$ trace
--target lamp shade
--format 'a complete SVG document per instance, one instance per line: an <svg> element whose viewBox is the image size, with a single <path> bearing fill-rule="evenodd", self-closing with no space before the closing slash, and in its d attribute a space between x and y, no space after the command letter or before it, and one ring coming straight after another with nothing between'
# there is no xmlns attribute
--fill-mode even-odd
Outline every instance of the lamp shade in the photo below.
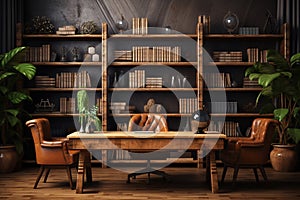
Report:
<svg viewBox="0 0 300 200"><path fill-rule="evenodd" d="M199 134L203 134L205 129L209 126L210 120L210 118L208 114L205 110L196 110L192 115L191 126L192 124L192 131L197 131L194 133Z"/></svg>

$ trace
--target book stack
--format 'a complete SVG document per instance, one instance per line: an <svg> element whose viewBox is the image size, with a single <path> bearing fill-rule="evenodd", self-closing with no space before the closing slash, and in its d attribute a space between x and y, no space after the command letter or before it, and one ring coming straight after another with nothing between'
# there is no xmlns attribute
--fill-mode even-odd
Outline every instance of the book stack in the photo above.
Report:
<svg viewBox="0 0 300 200"><path fill-rule="evenodd" d="M52 78L48 76L35 76L35 86L39 88L45 88L43 87L50 88L55 88L55 78Z"/></svg>
<svg viewBox="0 0 300 200"><path fill-rule="evenodd" d="M151 48L148 46L133 46L132 49L132 61L135 62L180 62L181 58L181 48L177 46L173 47L169 46L155 46Z"/></svg>
<svg viewBox="0 0 300 200"><path fill-rule="evenodd" d="M126 102L111 102L109 105L109 110L114 114L118 114L126 111Z"/></svg>
<svg viewBox="0 0 300 200"><path fill-rule="evenodd" d="M56 87L59 88L84 88L91 87L91 82L89 73L86 71L82 71L80 72L65 72L57 73L56 76Z"/></svg>
<svg viewBox="0 0 300 200"><path fill-rule="evenodd" d="M98 111L96 111L100 114L104 113L103 112L102 103L102 98L97 98L96 101L96 106L98 107Z"/></svg>
<svg viewBox="0 0 300 200"><path fill-rule="evenodd" d="M61 97L60 100L60 113L65 113L63 114L70 113L75 113L76 109L76 107L75 98L73 98Z"/></svg>
<svg viewBox="0 0 300 200"><path fill-rule="evenodd" d="M209 127L208 126L208 131L215 131L224 133L226 136L231 137L239 137L243 136L241 132L240 127L238 122L230 121L225 121L224 124L220 121L211 121Z"/></svg>
<svg viewBox="0 0 300 200"><path fill-rule="evenodd" d="M246 35L250 35L248 34L252 35L256 35L259 34L259 28L257 27L240 27L239 30L239 34Z"/></svg>
<svg viewBox="0 0 300 200"><path fill-rule="evenodd" d="M242 62L242 51L214 51L213 54L213 60L216 62Z"/></svg>
<svg viewBox="0 0 300 200"><path fill-rule="evenodd" d="M117 50L115 51L114 52L114 60L121 61L130 61L134 60L131 58L133 57L132 55L132 51L130 50Z"/></svg>
<svg viewBox="0 0 300 200"><path fill-rule="evenodd" d="M146 80L146 88L162 88L163 84L163 82L162 77L147 77Z"/></svg>
<svg viewBox="0 0 300 200"><path fill-rule="evenodd" d="M237 113L237 102L235 101L233 102L208 102L207 105L207 111L210 113Z"/></svg>
<svg viewBox="0 0 300 200"><path fill-rule="evenodd" d="M199 15L201 16L198 16L198 23L201 23L203 25L203 29L204 33L208 34L210 31L210 16L203 15Z"/></svg>
<svg viewBox="0 0 300 200"><path fill-rule="evenodd" d="M205 73L203 76L205 82L207 87L210 88L218 88L227 87L231 87L231 80L230 73Z"/></svg>
<svg viewBox="0 0 300 200"><path fill-rule="evenodd" d="M59 27L57 31L56 30L56 34L63 35L75 35L76 29L76 27L71 25L66 26L60 27Z"/></svg>
<svg viewBox="0 0 300 200"><path fill-rule="evenodd" d="M129 88L138 88L145 87L145 70L136 70L129 72Z"/></svg>
<svg viewBox="0 0 300 200"><path fill-rule="evenodd" d="M251 80L247 77L244 77L243 82L243 87L246 88L258 88L262 87L258 84L258 82L257 78L256 80Z"/></svg>
<svg viewBox="0 0 300 200"><path fill-rule="evenodd" d="M195 112L197 109L198 111L198 103L196 98L179 98L179 113L182 114L189 114Z"/></svg>
<svg viewBox="0 0 300 200"><path fill-rule="evenodd" d="M132 34L148 34L148 19L146 18L132 18Z"/></svg>
<svg viewBox="0 0 300 200"><path fill-rule="evenodd" d="M39 47L31 47L27 48L29 49L26 53L26 54L25 58L26 62L50 62L51 54L51 48L50 44L46 44Z"/></svg>

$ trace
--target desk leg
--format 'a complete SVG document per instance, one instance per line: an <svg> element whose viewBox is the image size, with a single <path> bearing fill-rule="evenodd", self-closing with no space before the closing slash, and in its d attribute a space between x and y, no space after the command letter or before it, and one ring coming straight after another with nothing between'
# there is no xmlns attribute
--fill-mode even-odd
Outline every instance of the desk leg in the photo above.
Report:
<svg viewBox="0 0 300 200"><path fill-rule="evenodd" d="M88 183L91 183L92 181L92 177L91 162L91 156L89 151L85 151L84 154L85 152L85 160L86 178Z"/></svg>
<svg viewBox="0 0 300 200"><path fill-rule="evenodd" d="M84 174L85 170L85 150L81 150L79 156L79 160L77 176L76 189L76 193L83 193Z"/></svg>
<svg viewBox="0 0 300 200"><path fill-rule="evenodd" d="M211 185L212 193L218 193L218 188L219 190L218 183L218 177L216 164L215 155L215 151L211 151L208 156L210 161L209 162L210 173Z"/></svg>

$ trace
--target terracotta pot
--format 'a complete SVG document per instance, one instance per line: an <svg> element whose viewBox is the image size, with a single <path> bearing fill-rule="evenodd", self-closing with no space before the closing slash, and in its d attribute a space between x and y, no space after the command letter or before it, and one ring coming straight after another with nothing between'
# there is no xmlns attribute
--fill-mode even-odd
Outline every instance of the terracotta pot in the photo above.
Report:
<svg viewBox="0 0 300 200"><path fill-rule="evenodd" d="M274 147L270 154L270 158L273 169L276 171L286 172L295 171L297 163L297 154L295 150L295 145L284 145L274 144L273 147Z"/></svg>
<svg viewBox="0 0 300 200"><path fill-rule="evenodd" d="M16 151L15 146L0 146L0 173L6 173L14 171L17 167L19 159L19 157Z"/></svg>

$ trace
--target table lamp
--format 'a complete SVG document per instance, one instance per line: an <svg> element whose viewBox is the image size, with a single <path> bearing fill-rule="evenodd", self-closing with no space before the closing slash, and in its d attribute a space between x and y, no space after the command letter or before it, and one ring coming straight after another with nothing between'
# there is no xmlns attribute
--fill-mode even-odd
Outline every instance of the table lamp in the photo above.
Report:
<svg viewBox="0 0 300 200"><path fill-rule="evenodd" d="M192 131L196 131L195 134L204 134L204 129L205 129L209 126L210 120L210 118L208 114L205 110L196 110L192 115L191 125L192 127Z"/></svg>

